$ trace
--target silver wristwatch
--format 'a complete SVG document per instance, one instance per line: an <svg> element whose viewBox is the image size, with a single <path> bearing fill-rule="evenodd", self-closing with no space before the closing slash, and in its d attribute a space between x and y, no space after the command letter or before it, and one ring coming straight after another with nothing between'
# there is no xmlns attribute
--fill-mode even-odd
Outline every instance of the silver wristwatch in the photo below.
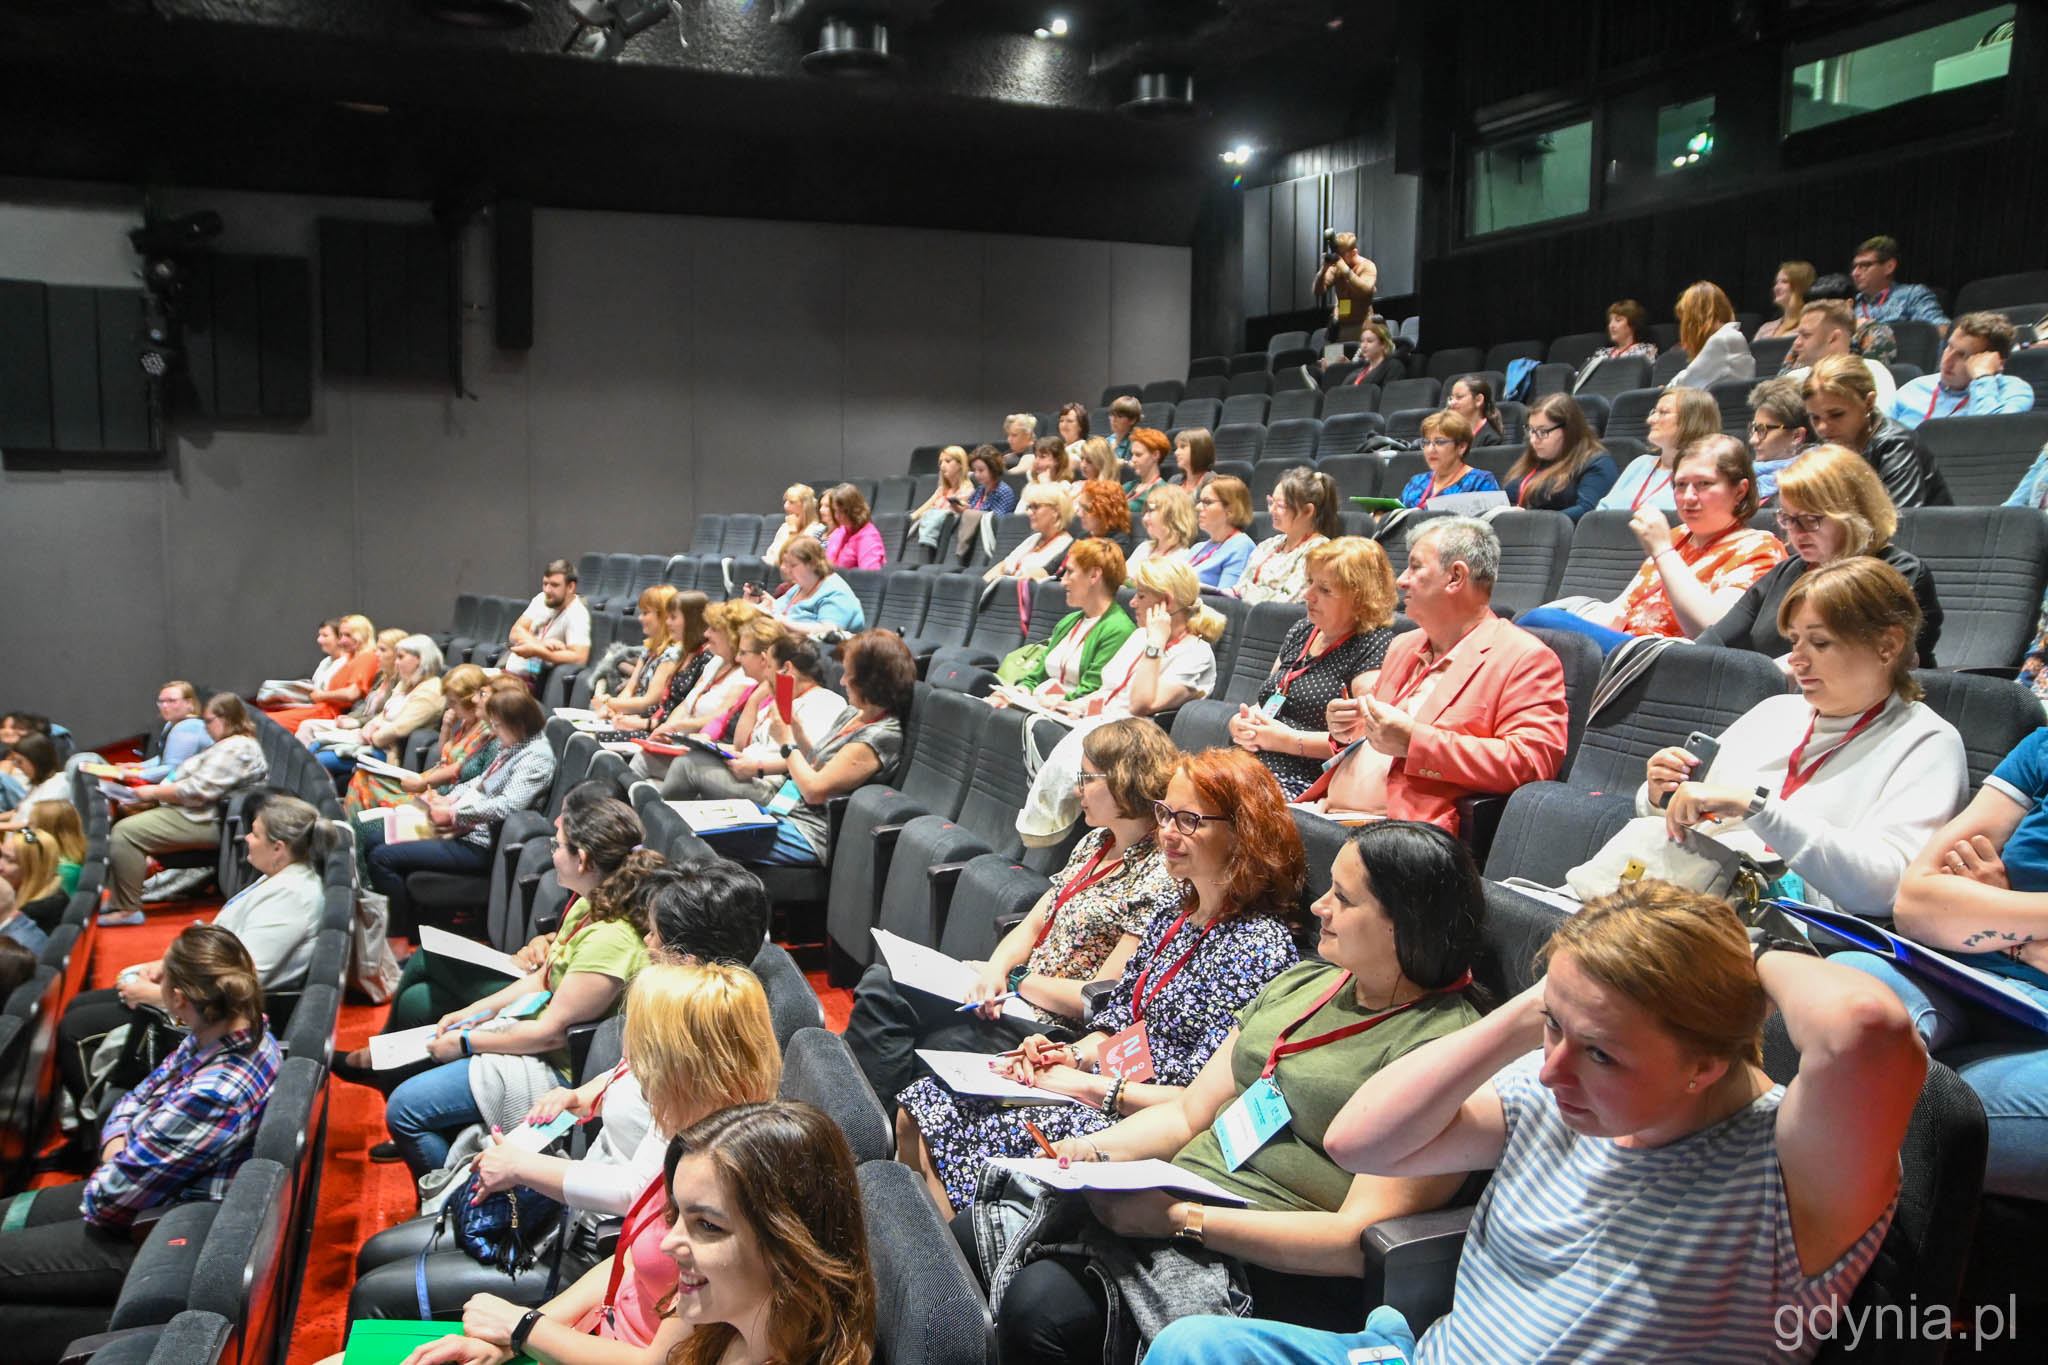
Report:
<svg viewBox="0 0 2048 1365"><path fill-rule="evenodd" d="M1769 795L1768 788L1758 786L1755 791L1745 811L1745 817L1754 817L1760 814L1764 809Z"/></svg>
<svg viewBox="0 0 2048 1365"><path fill-rule="evenodd" d="M1161 647L1148 642L1143 651L1144 657L1157 660L1162 657L1163 651Z"/></svg>

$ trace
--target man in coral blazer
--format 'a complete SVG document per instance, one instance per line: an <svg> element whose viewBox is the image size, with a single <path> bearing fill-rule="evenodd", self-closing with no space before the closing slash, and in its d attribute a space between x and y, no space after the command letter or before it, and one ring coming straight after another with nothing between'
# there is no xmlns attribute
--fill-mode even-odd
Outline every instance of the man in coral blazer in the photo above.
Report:
<svg viewBox="0 0 2048 1365"><path fill-rule="evenodd" d="M1567 748L1568 716L1562 667L1556 655L1532 634L1493 614L1490 597L1500 558L1499 540L1489 524L1469 517L1434 520L1415 535L1399 583L1406 593L1406 612L1420 626L1391 644L1370 696L1331 702L1326 716L1333 739L1350 746L1302 800L1331 815L1354 813L1430 822L1458 833L1457 800L1471 794L1507 794L1522 784L1556 778Z"/></svg>

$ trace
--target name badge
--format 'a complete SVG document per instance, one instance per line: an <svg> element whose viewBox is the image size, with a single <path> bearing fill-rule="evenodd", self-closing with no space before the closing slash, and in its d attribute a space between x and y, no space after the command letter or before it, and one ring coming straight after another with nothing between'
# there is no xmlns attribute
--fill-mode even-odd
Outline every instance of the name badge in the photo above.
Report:
<svg viewBox="0 0 2048 1365"><path fill-rule="evenodd" d="M1348 1365L1408 1365L1408 1358L1400 1348L1393 1346L1378 1346L1353 1349L1347 1356Z"/></svg>
<svg viewBox="0 0 2048 1365"><path fill-rule="evenodd" d="M780 816L787 814L802 804L801 792L794 780L786 780L782 787L772 799L766 809L769 814Z"/></svg>
<svg viewBox="0 0 2048 1365"><path fill-rule="evenodd" d="M1127 1082L1142 1083L1150 1081L1155 1073L1145 1025L1142 1021L1112 1036L1101 1050L1099 1061L1101 1073L1121 1078Z"/></svg>
<svg viewBox="0 0 2048 1365"><path fill-rule="evenodd" d="M1352 311L1352 300L1347 297L1340 297L1337 301L1337 317L1342 318L1348 318Z"/></svg>
<svg viewBox="0 0 2048 1365"><path fill-rule="evenodd" d="M1283 693L1276 692L1260 703L1260 708L1269 718L1278 719L1287 699Z"/></svg>
<svg viewBox="0 0 2048 1365"><path fill-rule="evenodd" d="M1225 1109L1215 1122L1213 1129L1229 1170L1235 1171L1276 1134L1288 1127L1292 1111L1270 1078L1261 1078Z"/></svg>

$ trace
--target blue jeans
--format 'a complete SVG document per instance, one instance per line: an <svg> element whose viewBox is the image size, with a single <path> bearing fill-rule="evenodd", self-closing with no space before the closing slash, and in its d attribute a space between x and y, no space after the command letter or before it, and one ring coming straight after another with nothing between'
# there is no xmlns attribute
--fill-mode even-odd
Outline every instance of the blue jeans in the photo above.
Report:
<svg viewBox="0 0 2048 1365"><path fill-rule="evenodd" d="M344 755L321 744L312 750L313 756L329 774L339 794L345 794L350 779L357 765L354 752Z"/></svg>
<svg viewBox="0 0 2048 1365"><path fill-rule="evenodd" d="M745 864L784 866L817 866L821 863L816 850L796 825L786 819L779 819L773 828L725 831L707 835L707 840L719 854Z"/></svg>
<svg viewBox="0 0 2048 1365"><path fill-rule="evenodd" d="M1540 627L1575 632L1591 638L1600 648L1603 657L1633 637L1627 633L1604 626L1570 612L1554 608L1539 608L1517 618L1515 624L1524 627Z"/></svg>
<svg viewBox="0 0 2048 1365"><path fill-rule="evenodd" d="M415 936L416 919L405 889L405 875L415 871L432 871L462 874L481 874L490 871L490 849L454 839L422 839L387 845L381 821L357 825L371 888L387 896L390 906L390 925L393 935Z"/></svg>
<svg viewBox="0 0 2048 1365"><path fill-rule="evenodd" d="M1956 1071L1978 1096L1988 1119L1989 1143L1984 1185L1986 1192L2036 1200L2048 1198L2048 1037L1961 1000L1948 992L1916 978L1875 954L1847 951L1829 959L1865 972L1889 984L1908 1010L1932 1055ZM2006 977L2007 984L2048 1005L2048 991Z"/></svg>
<svg viewBox="0 0 2048 1365"><path fill-rule="evenodd" d="M414 1178L444 1164L451 1146L449 1135L483 1118L471 1094L468 1078L471 1059L464 1057L436 1066L401 1083L386 1101L386 1125Z"/></svg>
<svg viewBox="0 0 2048 1365"><path fill-rule="evenodd" d="M1275 1365L1343 1365L1354 1350L1372 1347L1396 1347L1407 1362L1414 1361L1416 1336L1398 1310L1383 1306L1372 1311L1362 1332L1342 1334L1325 1332L1281 1322L1218 1316L1185 1317L1171 1323L1144 1354L1145 1365L1241 1365L1246 1361L1271 1362Z"/></svg>

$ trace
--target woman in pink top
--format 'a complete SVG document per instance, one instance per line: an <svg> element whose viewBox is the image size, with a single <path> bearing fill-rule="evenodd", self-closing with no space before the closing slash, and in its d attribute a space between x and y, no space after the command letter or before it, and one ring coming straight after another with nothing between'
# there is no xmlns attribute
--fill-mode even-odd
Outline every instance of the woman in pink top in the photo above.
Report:
<svg viewBox="0 0 2048 1365"><path fill-rule="evenodd" d="M731 964L647 966L635 979L628 998L625 1057L661 1132L675 1134L724 1109L772 1100L779 1084L781 1061L763 988L750 971ZM537 1310L540 1316L524 1329L523 1353L544 1365L641 1365L662 1360L687 1331L679 1317L663 1318L661 1305L678 1287L678 1263L661 1249L675 1213L664 1180L657 1174L626 1213L617 1251ZM405 1365L504 1365L520 1354L506 1345L530 1310L494 1294L476 1294L465 1304L461 1332L418 1347Z"/></svg>
<svg viewBox="0 0 2048 1365"><path fill-rule="evenodd" d="M824 497L824 506L828 509L830 529L826 538L827 557L836 568L846 569L880 570L886 566L887 558L881 534L871 520L870 510L862 494L850 484L841 484L829 490Z"/></svg>

